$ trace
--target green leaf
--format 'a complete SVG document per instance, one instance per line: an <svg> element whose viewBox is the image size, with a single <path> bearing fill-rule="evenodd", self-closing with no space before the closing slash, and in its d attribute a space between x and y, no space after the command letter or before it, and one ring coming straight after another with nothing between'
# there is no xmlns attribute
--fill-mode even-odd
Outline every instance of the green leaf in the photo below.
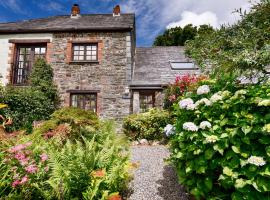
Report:
<svg viewBox="0 0 270 200"><path fill-rule="evenodd" d="M215 154L214 150L209 148L209 150L208 148L205 152L205 159L210 160L213 156Z"/></svg>
<svg viewBox="0 0 270 200"><path fill-rule="evenodd" d="M211 178L207 177L204 181L205 185L209 191L212 190L213 184L213 183Z"/></svg>
<svg viewBox="0 0 270 200"><path fill-rule="evenodd" d="M244 126L246 127L242 127L241 129L245 134L245 135L251 132L252 128L251 126Z"/></svg>
<svg viewBox="0 0 270 200"><path fill-rule="evenodd" d="M232 146L232 150L236 153L239 154L240 152L239 148L235 146Z"/></svg>

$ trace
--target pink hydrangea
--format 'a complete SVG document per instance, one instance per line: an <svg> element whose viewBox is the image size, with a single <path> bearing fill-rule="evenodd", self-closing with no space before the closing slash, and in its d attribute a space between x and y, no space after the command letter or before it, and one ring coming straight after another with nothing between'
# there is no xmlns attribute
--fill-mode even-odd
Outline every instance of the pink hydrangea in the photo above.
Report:
<svg viewBox="0 0 270 200"><path fill-rule="evenodd" d="M25 168L26 172L31 173L32 174L37 172L38 170L37 166L34 164L32 164L30 165Z"/></svg>
<svg viewBox="0 0 270 200"><path fill-rule="evenodd" d="M49 166L47 166L44 168L45 172L48 172L49 170Z"/></svg>
<svg viewBox="0 0 270 200"><path fill-rule="evenodd" d="M28 156L27 158L25 154L21 152L17 152L14 157L19 161L22 166L26 166L24 165L28 164L29 159Z"/></svg>
<svg viewBox="0 0 270 200"><path fill-rule="evenodd" d="M48 160L48 155L44 153L40 155L41 161L44 162L47 160Z"/></svg>

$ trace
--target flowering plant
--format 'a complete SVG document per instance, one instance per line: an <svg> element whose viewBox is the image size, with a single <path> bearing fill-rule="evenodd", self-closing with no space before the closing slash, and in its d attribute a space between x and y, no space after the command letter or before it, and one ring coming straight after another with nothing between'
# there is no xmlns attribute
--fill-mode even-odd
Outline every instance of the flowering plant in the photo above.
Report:
<svg viewBox="0 0 270 200"><path fill-rule="evenodd" d="M199 75L193 75L187 74L180 76L180 75L176 77L174 83L173 83L167 87L165 94L165 98L164 107L167 108L171 107L172 106L174 102L176 102L178 98L182 96L187 92L192 91L196 88L197 84L199 81L207 79L207 77L203 75L197 76Z"/></svg>
<svg viewBox="0 0 270 200"><path fill-rule="evenodd" d="M204 198L215 199L267 199L270 193L270 139L269 135L270 131L270 118L269 114L270 104L270 90L269 83L265 83L260 85L245 85L229 84L221 86L220 83L215 82L210 79L198 82L197 89L193 89L189 92L184 94L180 101L173 106L176 117L175 129L175 133L170 136L171 155L170 159L177 169L180 182L198 199ZM191 105L195 105L193 109L188 109Z"/></svg>

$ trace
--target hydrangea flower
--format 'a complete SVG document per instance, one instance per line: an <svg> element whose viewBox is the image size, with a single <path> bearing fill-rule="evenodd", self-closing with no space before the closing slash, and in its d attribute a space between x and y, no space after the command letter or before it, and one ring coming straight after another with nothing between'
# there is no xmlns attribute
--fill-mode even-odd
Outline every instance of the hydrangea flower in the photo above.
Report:
<svg viewBox="0 0 270 200"><path fill-rule="evenodd" d="M251 164L253 164L257 166L262 166L266 164L266 163L262 157L254 156L250 156L250 158L248 158L247 162Z"/></svg>
<svg viewBox="0 0 270 200"><path fill-rule="evenodd" d="M206 139L206 143L215 143L218 139L218 137L214 135L209 135L211 136L207 136Z"/></svg>
<svg viewBox="0 0 270 200"><path fill-rule="evenodd" d="M183 129L189 131L195 131L193 132L198 131L198 127L192 122L185 122L183 125Z"/></svg>
<svg viewBox="0 0 270 200"><path fill-rule="evenodd" d="M267 131L266 132L270 133L270 124L266 124L263 128L263 131Z"/></svg>
<svg viewBox="0 0 270 200"><path fill-rule="evenodd" d="M206 104L204 105L209 106L212 104L211 101L210 102L207 98L203 98L199 100L195 103L195 105L196 107L202 104Z"/></svg>
<svg viewBox="0 0 270 200"><path fill-rule="evenodd" d="M165 126L167 127L164 128L164 133L165 133L167 137L175 133L175 127L173 125L169 124Z"/></svg>
<svg viewBox="0 0 270 200"><path fill-rule="evenodd" d="M222 96L216 93L213 95L212 96L210 99L211 102L214 103L218 101L221 101L222 100Z"/></svg>
<svg viewBox="0 0 270 200"><path fill-rule="evenodd" d="M270 99L265 99L261 101L258 103L258 106L270 106Z"/></svg>
<svg viewBox="0 0 270 200"><path fill-rule="evenodd" d="M206 121L202 121L199 126L199 128L203 129L203 130L207 128L211 128L212 126L210 122Z"/></svg>
<svg viewBox="0 0 270 200"><path fill-rule="evenodd" d="M184 99L180 101L179 100L179 104L180 108L184 109L187 108L188 105L194 104L194 101L190 98L186 98L188 99Z"/></svg>
<svg viewBox="0 0 270 200"><path fill-rule="evenodd" d="M19 184L20 186L20 180L16 180L12 182L12 187L14 188L18 186Z"/></svg>
<svg viewBox="0 0 270 200"><path fill-rule="evenodd" d="M247 91L243 89L241 90L239 90L235 92L235 96L243 95L247 94Z"/></svg>
<svg viewBox="0 0 270 200"><path fill-rule="evenodd" d="M197 93L198 95L207 94L210 92L210 89L208 85L204 85L200 86L197 90Z"/></svg>
<svg viewBox="0 0 270 200"><path fill-rule="evenodd" d="M188 110L194 110L196 107L196 105L194 104L188 104L186 108Z"/></svg>

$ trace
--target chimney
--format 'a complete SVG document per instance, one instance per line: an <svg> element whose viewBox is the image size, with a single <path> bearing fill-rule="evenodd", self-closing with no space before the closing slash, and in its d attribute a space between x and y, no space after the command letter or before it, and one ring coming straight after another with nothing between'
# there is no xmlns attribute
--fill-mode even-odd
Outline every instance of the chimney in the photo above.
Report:
<svg viewBox="0 0 270 200"><path fill-rule="evenodd" d="M120 6L118 5L116 5L113 10L113 16L120 16Z"/></svg>
<svg viewBox="0 0 270 200"><path fill-rule="evenodd" d="M71 11L71 18L79 18L81 16L80 13L80 9L78 4L73 4Z"/></svg>

